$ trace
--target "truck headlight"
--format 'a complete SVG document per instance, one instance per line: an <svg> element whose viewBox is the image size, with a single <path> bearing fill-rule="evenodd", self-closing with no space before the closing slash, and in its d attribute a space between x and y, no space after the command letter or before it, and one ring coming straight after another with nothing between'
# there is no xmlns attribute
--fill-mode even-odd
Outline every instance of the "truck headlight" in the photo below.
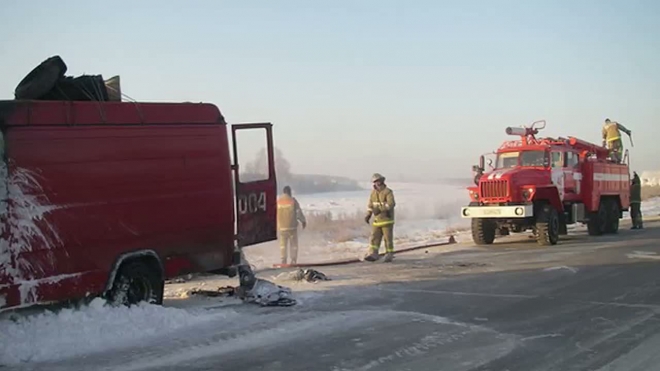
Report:
<svg viewBox="0 0 660 371"><path fill-rule="evenodd" d="M469 209L465 209L463 210L463 214L466 218L467 217L470 215Z"/></svg>
<svg viewBox="0 0 660 371"><path fill-rule="evenodd" d="M516 207L514 211L517 216L522 216L524 213L524 209L521 207Z"/></svg>

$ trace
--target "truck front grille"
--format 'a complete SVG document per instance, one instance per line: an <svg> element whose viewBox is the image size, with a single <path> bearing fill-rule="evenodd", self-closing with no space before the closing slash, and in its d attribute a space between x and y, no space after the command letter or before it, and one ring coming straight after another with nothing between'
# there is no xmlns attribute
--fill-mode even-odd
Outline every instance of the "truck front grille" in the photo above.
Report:
<svg viewBox="0 0 660 371"><path fill-rule="evenodd" d="M506 198L508 195L508 180L488 180L480 183L480 196L485 199L492 198Z"/></svg>

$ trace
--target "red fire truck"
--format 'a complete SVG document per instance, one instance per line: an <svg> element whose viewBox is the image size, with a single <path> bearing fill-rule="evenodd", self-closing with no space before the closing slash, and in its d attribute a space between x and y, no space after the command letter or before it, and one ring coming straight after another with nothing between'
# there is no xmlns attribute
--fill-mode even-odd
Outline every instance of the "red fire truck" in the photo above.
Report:
<svg viewBox="0 0 660 371"><path fill-rule="evenodd" d="M162 302L164 279L194 272L218 272L233 276L239 269L241 247L276 239L276 190L271 123L232 125L233 159L231 163L227 125L218 108L212 104L75 101L0 101L0 148L3 156L0 165L0 226L0 310L103 295L119 303ZM263 178L243 183L239 175L236 135L244 130L261 131L269 162Z"/></svg>
<svg viewBox="0 0 660 371"><path fill-rule="evenodd" d="M480 164L474 167L476 185L468 188L471 201L469 206L462 207L461 214L463 218L471 218L472 239L478 244L492 244L497 234L504 235L514 232L533 231L540 245L555 245L561 235L567 234L567 224L580 223L587 224L589 235L617 233L622 212L629 208L630 186L630 177L627 152L622 163L616 163L608 159L608 149L573 137L563 138L536 138L536 134L545 127L545 121L537 121L528 128L506 128L506 134L520 136L519 140L505 141L496 152L496 164L488 163L492 170L486 173L484 156L480 156Z"/></svg>

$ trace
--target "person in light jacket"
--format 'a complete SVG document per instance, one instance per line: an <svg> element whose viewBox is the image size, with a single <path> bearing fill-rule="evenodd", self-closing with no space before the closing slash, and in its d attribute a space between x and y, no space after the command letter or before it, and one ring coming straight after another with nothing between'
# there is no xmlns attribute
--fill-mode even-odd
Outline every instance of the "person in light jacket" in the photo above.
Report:
<svg viewBox="0 0 660 371"><path fill-rule="evenodd" d="M610 153L610 158L618 163L622 162L621 161L621 157L623 152L623 142L621 138L621 130L629 136L631 135L631 131L621 124L615 121L612 121L608 118L607 118L602 129L603 144L607 147Z"/></svg>
<svg viewBox="0 0 660 371"><path fill-rule="evenodd" d="M291 264L297 264L298 246L298 224L300 223L305 230L306 226L306 219L298 202L292 195L291 189L288 185L283 188L283 194L277 199L277 227L279 234L281 257L281 264L287 264L287 257L290 251L290 260Z"/></svg>
<svg viewBox="0 0 660 371"><path fill-rule="evenodd" d="M385 185L385 177L378 173L372 176L373 189L370 195L367 207L367 213L365 217L365 221L368 225L373 215L374 219L371 223L372 228L371 233L369 250L364 259L367 261L375 261L379 259L379 251L382 240L384 239L386 253L384 261L389 262L393 261L394 244L393 239L394 217L395 200L393 191Z"/></svg>

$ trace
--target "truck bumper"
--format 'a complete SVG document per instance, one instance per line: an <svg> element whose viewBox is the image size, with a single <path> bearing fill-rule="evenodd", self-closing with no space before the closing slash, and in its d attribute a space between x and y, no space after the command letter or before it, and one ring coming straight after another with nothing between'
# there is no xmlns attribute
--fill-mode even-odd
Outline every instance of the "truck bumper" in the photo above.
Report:
<svg viewBox="0 0 660 371"><path fill-rule="evenodd" d="M525 218L534 216L533 205L515 205L513 206L472 206L462 207L461 212L462 218L507 218L505 219L514 218Z"/></svg>

